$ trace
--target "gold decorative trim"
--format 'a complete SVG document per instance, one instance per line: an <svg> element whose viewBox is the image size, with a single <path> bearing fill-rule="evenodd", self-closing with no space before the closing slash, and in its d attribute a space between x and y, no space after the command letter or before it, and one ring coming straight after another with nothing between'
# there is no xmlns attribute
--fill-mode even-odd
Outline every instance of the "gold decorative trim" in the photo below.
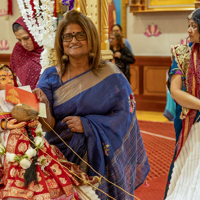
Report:
<svg viewBox="0 0 200 200"><path fill-rule="evenodd" d="M113 74L120 74L121 72L114 64L110 63L106 63L106 64L96 70L94 75L92 70L85 73L74 79L73 79L66 83L58 89L56 90L54 94L55 96L55 106L58 106L62 104L71 99L82 92L86 91L86 90L91 88L96 85L109 76ZM77 87L77 83L78 84L81 83L81 87ZM70 91L67 89L69 88L73 89ZM90 80L90 81L88 84L88 80ZM63 94L62 96L59 94Z"/></svg>
<svg viewBox="0 0 200 200"><path fill-rule="evenodd" d="M186 75L189 63L191 52L191 48L187 45L183 45L177 44L179 45L173 45L171 46L172 52L172 53L174 56L178 66L181 71L183 72L184 76Z"/></svg>
<svg viewBox="0 0 200 200"><path fill-rule="evenodd" d="M121 0L121 22L123 33L123 35L126 39L126 23L127 19L126 12L126 4L125 0Z"/></svg>

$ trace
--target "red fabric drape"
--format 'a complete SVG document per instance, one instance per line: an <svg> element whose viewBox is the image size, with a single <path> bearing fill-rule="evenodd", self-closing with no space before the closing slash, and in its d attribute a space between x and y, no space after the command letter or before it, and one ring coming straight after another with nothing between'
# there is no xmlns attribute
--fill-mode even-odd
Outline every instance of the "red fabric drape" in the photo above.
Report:
<svg viewBox="0 0 200 200"><path fill-rule="evenodd" d="M13 72L17 75L22 86L26 85L30 85L32 90L36 87L38 81L40 76L41 67L40 62L40 57L44 47L40 47L34 39L34 38L29 31L23 19L23 17L20 17L14 22L20 24L27 32L29 34L34 45L34 50L32 51L28 51L19 43L21 42L17 42L13 50L10 60L10 67Z"/></svg>
<svg viewBox="0 0 200 200"><path fill-rule="evenodd" d="M56 6L56 0L54 2L54 17L57 17Z"/></svg>
<svg viewBox="0 0 200 200"><path fill-rule="evenodd" d="M190 94L198 98L199 98L200 92L200 80L199 76L200 68L200 63L199 46L200 46L198 43L194 43L194 45L192 46L190 59L188 69L186 76L186 91ZM192 110L192 108L184 120L183 118L182 125L182 130L178 140L177 147L177 154L175 158L176 160L178 156L189 134L192 126L194 122L197 112L197 110ZM194 54L196 54L196 58L195 59Z"/></svg>
<svg viewBox="0 0 200 200"><path fill-rule="evenodd" d="M34 17L35 17L35 13L33 0L30 0L30 5L32 6L33 16Z"/></svg>
<svg viewBox="0 0 200 200"><path fill-rule="evenodd" d="M7 12L8 15L12 15L13 14L12 9L12 0L8 0L8 5L7 3L8 7Z"/></svg>

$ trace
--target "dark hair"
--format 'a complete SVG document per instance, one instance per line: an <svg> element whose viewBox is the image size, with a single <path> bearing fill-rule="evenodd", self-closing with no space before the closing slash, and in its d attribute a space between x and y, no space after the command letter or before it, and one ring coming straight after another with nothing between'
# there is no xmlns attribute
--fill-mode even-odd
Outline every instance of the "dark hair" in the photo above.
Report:
<svg viewBox="0 0 200 200"><path fill-rule="evenodd" d="M125 45L124 44L122 35L119 33L110 32L112 33L109 35L113 35L116 39L118 43L118 48L122 49ZM112 47L112 46L111 45L111 47Z"/></svg>
<svg viewBox="0 0 200 200"><path fill-rule="evenodd" d="M24 26L19 25L21 24L15 23L13 25L13 31L14 33L21 29L22 29L26 30L22 27Z"/></svg>
<svg viewBox="0 0 200 200"><path fill-rule="evenodd" d="M62 57L64 53L63 42L61 36L68 25L73 23L78 25L82 27L86 34L88 43L88 53L89 63L92 69L98 69L99 65L100 67L102 63L101 54L101 47L98 32L94 24L91 19L85 16L81 13L75 10L70 10L72 11L68 11L64 18L62 19L57 28L55 40L55 48L58 61L58 64L60 64L60 73L61 77L63 76L66 70L67 65L69 61L65 60L67 61L62 60Z"/></svg>
<svg viewBox="0 0 200 200"><path fill-rule="evenodd" d="M114 24L111 28L111 32L113 28L113 27L118 26L121 31L122 31L122 29L121 25L117 24Z"/></svg>
<svg viewBox="0 0 200 200"><path fill-rule="evenodd" d="M38 182L36 170L37 167L36 164L38 156L38 154L35 155L37 156L34 156L30 167L28 169L27 168L25 173L24 176L25 183L24 181L24 186L27 186L28 187L31 182L34 181L38 184ZM25 128L27 132L29 139L32 141L34 141L34 138L32 134L31 130L28 125ZM31 142L30 143L32 148L34 149L37 147Z"/></svg>

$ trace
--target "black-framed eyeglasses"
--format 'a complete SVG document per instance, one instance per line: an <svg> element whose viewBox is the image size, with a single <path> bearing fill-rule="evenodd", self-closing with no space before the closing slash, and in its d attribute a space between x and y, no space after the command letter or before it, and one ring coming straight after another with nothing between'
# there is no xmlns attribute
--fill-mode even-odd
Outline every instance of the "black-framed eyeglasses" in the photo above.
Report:
<svg viewBox="0 0 200 200"><path fill-rule="evenodd" d="M65 42L70 42L74 39L72 38L75 37L77 41L83 41L87 39L86 33L84 32L78 32L74 35L71 33L66 33L65 35L61 35L62 40Z"/></svg>

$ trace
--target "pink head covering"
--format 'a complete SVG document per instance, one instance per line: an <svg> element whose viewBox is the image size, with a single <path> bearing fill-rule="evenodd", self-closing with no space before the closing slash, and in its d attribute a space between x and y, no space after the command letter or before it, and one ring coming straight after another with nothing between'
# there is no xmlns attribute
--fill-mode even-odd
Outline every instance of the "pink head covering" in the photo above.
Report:
<svg viewBox="0 0 200 200"><path fill-rule="evenodd" d="M38 81L40 76L41 67L40 62L40 57L43 50L43 47L39 47L39 46L34 39L27 27L22 17L20 17L15 21L13 25L16 23L20 24L28 33L30 36L33 42L34 46L34 50L32 51L28 51L19 43L21 42L17 42L13 50L10 60L10 67L13 72L17 75L22 86L26 85L30 85L32 90L36 87Z"/></svg>

